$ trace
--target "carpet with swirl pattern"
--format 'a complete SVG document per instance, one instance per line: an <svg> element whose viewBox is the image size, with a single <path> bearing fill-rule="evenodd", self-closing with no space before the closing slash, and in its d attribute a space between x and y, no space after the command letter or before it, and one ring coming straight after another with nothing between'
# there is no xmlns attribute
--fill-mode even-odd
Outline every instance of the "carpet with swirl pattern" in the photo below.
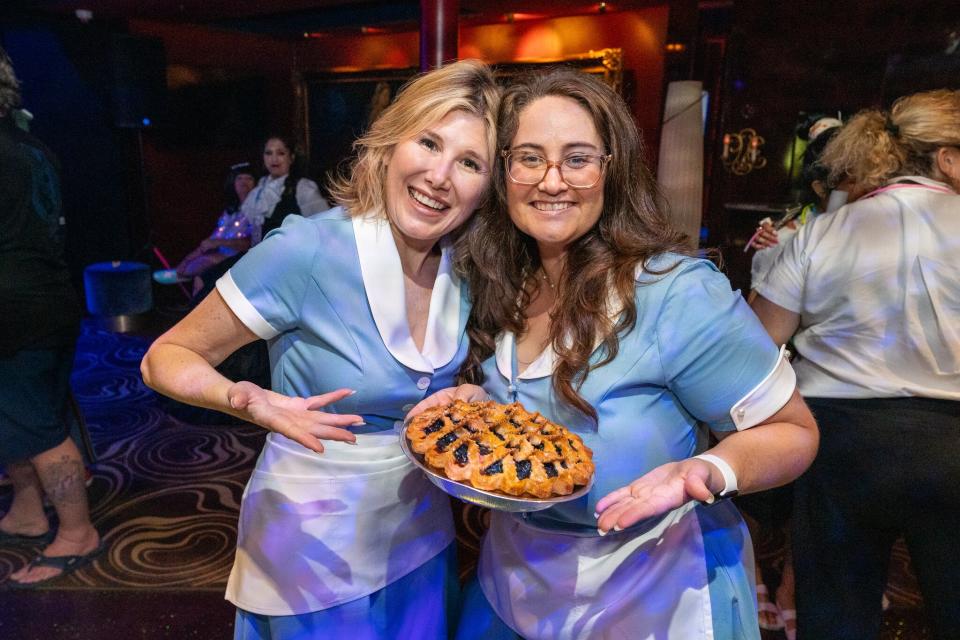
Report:
<svg viewBox="0 0 960 640"><path fill-rule="evenodd" d="M233 558L240 497L264 438L264 430L212 413L179 409L144 386L138 365L151 340L147 337L110 333L87 322L80 337L72 380L74 392L86 421L97 457L89 493L92 519L108 545L108 551L87 567L30 591L0 591L0 638L47 640L51 638L229 638L232 634L233 609L222 597ZM900 546L893 557L890 593L894 606L887 614L883 638L926 638L921 618L920 600L904 549ZM461 579L466 581L475 569L480 540L489 518L484 509L455 502ZM0 583L37 553L37 548L0 548ZM781 538L767 536L757 541L757 558L775 570L785 544ZM12 496L9 486L0 488L0 511L5 511ZM782 633L764 633L764 639L783 638Z"/></svg>

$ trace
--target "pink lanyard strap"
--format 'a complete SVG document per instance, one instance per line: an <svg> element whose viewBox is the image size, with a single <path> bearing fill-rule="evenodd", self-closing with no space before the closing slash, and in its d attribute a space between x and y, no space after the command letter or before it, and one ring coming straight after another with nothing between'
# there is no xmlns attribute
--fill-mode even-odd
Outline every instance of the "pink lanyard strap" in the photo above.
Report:
<svg viewBox="0 0 960 640"><path fill-rule="evenodd" d="M894 183L877 189L863 196L862 199L869 198L884 192L897 189L918 188L928 189L950 194L954 194L955 192L948 188L935 185Z"/></svg>

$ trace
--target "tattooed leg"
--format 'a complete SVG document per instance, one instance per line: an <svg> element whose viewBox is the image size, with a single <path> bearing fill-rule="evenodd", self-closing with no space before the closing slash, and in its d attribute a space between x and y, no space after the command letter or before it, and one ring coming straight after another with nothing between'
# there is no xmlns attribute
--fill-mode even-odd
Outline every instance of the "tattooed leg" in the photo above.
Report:
<svg viewBox="0 0 960 640"><path fill-rule="evenodd" d="M47 496L57 513L60 522L55 540L42 552L46 556L84 555L94 550L99 545L99 535L90 520L84 477L84 468L81 455L73 441L67 438L63 443L34 457L31 461ZM25 567L10 577L17 582L25 583L43 580L56 576L61 570L51 567L40 566L31 568Z"/></svg>

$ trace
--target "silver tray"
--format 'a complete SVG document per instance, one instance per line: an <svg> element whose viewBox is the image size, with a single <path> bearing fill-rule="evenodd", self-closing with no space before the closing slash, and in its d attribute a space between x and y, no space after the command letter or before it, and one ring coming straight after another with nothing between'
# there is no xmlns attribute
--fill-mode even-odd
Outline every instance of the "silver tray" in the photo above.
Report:
<svg viewBox="0 0 960 640"><path fill-rule="evenodd" d="M579 488L569 495L545 499L516 497L479 489L450 479L428 467L423 461L423 457L410 449L406 435L407 425L400 430L400 445L404 453L420 470L424 472L430 481L446 493L462 501L500 511L515 513L540 511L562 503L579 499L588 493L593 483L593 476L586 485Z"/></svg>

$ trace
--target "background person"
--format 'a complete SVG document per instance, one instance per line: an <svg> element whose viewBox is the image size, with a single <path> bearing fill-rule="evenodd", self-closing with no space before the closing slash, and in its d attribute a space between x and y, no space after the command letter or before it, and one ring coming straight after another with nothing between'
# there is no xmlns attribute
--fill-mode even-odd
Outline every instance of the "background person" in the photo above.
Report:
<svg viewBox="0 0 960 640"><path fill-rule="evenodd" d="M263 149L263 163L268 175L262 177L240 209L253 226L252 244L256 244L272 229L279 228L286 217L292 214L308 216L327 210L330 206L320 193L316 183L302 175L303 170L292 138L281 135L272 135L265 141Z"/></svg>
<svg viewBox="0 0 960 640"><path fill-rule="evenodd" d="M793 540L799 637L842 639L878 637L891 546L903 534L918 578L934 638L960 638L960 578L954 569L960 558L954 538L960 523L960 275L957 263L960 236L960 91L941 90L900 98L887 113L873 109L859 113L830 141L822 157L834 180L846 175L871 189L864 197L801 228L759 288L753 308L778 344L793 336L800 389L820 420L821 450L810 470L795 483Z"/></svg>
<svg viewBox="0 0 960 640"><path fill-rule="evenodd" d="M0 48L0 206L0 309L0 402L0 462L11 479L14 493L9 511L0 518L0 545L23 544L44 546L42 552L25 567L11 574L7 584L18 588L36 585L82 567L103 550L102 540L90 521L82 456L65 427L70 376L80 321L80 308L63 255L63 231L58 169L52 153L34 137L16 127L9 113L20 104L19 86L9 56ZM60 522L54 536L42 507L45 496L52 505Z"/></svg>
<svg viewBox="0 0 960 640"><path fill-rule="evenodd" d="M246 252L250 247L253 225L240 211L241 206L256 184L256 175L250 163L244 162L232 165L225 181L224 191L226 204L211 235L205 239L177 265L176 272L179 277L195 278L194 287L194 294L203 288L204 278L212 281L224 273L235 261L224 262L231 258L236 258ZM216 273L210 273L214 268L219 266Z"/></svg>
<svg viewBox="0 0 960 640"><path fill-rule="evenodd" d="M293 216L237 263L191 314L152 345L141 366L147 384L184 402L231 413L271 431L246 490L241 508L236 560L227 588L227 598L238 607L237 638L447 638L451 612L445 601L455 593L454 534L449 499L416 470L400 449L396 429L406 411L430 392L451 385L466 356L467 294L452 269L452 234L470 218L489 186L499 91L487 66L462 60L411 81L356 145L359 154L349 176L336 182L332 189L341 207L310 219ZM258 337L270 340L274 390L224 378L212 368L228 353Z"/></svg>

